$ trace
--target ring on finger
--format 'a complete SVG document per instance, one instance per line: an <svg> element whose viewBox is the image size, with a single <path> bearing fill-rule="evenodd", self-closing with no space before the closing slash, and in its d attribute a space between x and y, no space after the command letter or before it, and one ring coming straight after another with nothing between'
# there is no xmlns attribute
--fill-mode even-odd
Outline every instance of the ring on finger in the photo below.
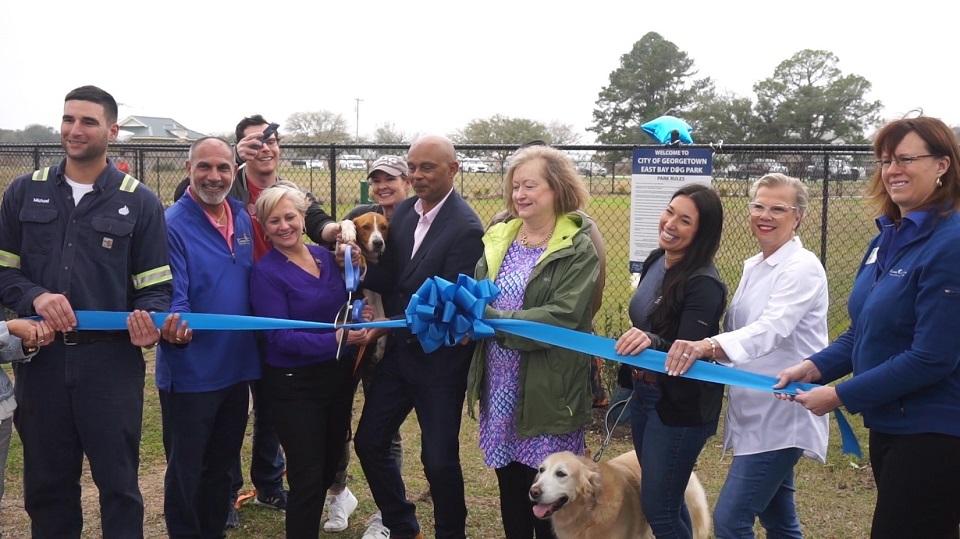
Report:
<svg viewBox="0 0 960 539"><path fill-rule="evenodd" d="M686 352L682 354L682 357L687 358L691 357L690 356L690 353Z"/></svg>

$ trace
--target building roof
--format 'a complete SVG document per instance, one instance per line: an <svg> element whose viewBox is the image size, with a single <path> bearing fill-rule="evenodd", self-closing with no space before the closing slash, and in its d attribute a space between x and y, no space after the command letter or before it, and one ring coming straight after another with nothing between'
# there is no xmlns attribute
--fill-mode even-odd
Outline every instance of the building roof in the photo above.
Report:
<svg viewBox="0 0 960 539"><path fill-rule="evenodd" d="M129 116L118 123L120 129L133 133L130 139L135 140L195 140L207 135L188 128L182 124L171 118L143 116Z"/></svg>

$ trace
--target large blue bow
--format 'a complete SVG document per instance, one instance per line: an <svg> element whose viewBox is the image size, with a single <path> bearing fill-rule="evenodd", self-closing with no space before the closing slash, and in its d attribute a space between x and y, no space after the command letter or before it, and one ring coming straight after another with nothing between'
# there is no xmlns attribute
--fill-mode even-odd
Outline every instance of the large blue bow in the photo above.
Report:
<svg viewBox="0 0 960 539"><path fill-rule="evenodd" d="M483 319L485 307L499 294L499 290L493 282L488 280L478 281L461 273L456 284L439 277L434 277L426 280L412 297L405 311L407 326L418 338L425 352L432 352L444 345L452 346L467 338L480 339L494 336L494 329Z"/></svg>

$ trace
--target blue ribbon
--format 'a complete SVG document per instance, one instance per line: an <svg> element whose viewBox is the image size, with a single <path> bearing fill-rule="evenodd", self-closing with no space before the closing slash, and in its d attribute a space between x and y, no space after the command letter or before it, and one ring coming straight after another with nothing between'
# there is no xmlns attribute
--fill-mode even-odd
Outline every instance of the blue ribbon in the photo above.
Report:
<svg viewBox="0 0 960 539"><path fill-rule="evenodd" d="M362 313L366 303L364 299L358 299L353 301L352 305L351 314L351 320L358 321L362 320Z"/></svg>
<svg viewBox="0 0 960 539"><path fill-rule="evenodd" d="M180 313L180 317L194 330L248 330L364 328L408 328L419 340L425 352L430 353L444 346L453 346L465 339L477 340L494 336L497 331L656 372L665 373L665 352L648 349L637 355L626 356L615 353L615 340L574 330L531 321L511 319L484 319L484 311L499 293L499 288L490 280L478 281L461 273L456 284L439 277L428 278L412 297L404 313L404 319L339 325L327 323L233 315L193 313ZM816 388L818 384L792 383L783 388L773 389L776 378L696 360L683 376L698 380L742 387L765 392L793 395ZM126 330L127 312L76 311L79 330ZM838 407L834 413L841 436L843 452L862 457L860 446L852 429ZM152 313L151 317L158 327L162 325L168 313Z"/></svg>
<svg viewBox="0 0 960 539"><path fill-rule="evenodd" d="M352 257L352 246L348 244L344 244L344 277L346 288L349 292L354 292L358 289L359 283L359 268L354 265Z"/></svg>
<svg viewBox="0 0 960 539"><path fill-rule="evenodd" d="M430 353L444 345L453 346L466 338L481 339L494 336L494 330L487 321L483 319L484 309L499 293L499 289L490 281L479 282L468 276L461 274L455 284L439 277L434 277L426 280L412 297L405 311L405 319L410 330L418 337L425 352Z"/></svg>
<svg viewBox="0 0 960 539"><path fill-rule="evenodd" d="M573 330L530 321L509 319L488 320L496 330L590 355L665 374L666 353L656 350L648 349L635 356L618 355L615 351L615 340ZM703 361L696 361L683 376L698 380L742 387L764 392L797 395L800 390L809 391L820 386L807 383L791 383L782 388L773 389L775 378ZM863 458L857 436L838 407L834 412L841 438L842 452Z"/></svg>
<svg viewBox="0 0 960 539"><path fill-rule="evenodd" d="M198 330L267 330L290 329L336 329L341 326L331 323L224 314L194 313L178 313L182 322L186 321L191 329ZM100 311L81 311L75 311L78 330L127 330L126 322L130 312ZM401 328L407 326L403 320L387 320L345 325L351 328ZM149 313L156 327L160 327L170 313Z"/></svg>

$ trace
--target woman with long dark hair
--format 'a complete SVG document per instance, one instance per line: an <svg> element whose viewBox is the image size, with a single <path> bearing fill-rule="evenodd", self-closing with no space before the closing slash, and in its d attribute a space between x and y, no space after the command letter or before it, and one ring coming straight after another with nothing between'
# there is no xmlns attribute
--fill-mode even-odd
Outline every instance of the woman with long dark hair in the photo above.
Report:
<svg viewBox="0 0 960 539"><path fill-rule="evenodd" d="M703 185L690 183L676 191L660 217L658 247L649 255L642 266L640 282L630 304L629 313L633 327L622 335L615 346L619 354L637 354L648 348L667 352L675 339L698 340L717 333L726 298L726 288L719 278L713 261L719 246L723 221L722 203L715 190ZM633 372L634 390L630 404L633 441L643 472L641 483L641 501L644 512L657 538L692 538L691 520L684 502L684 491L697 458L707 439L716 433L724 386L638 369Z"/></svg>

